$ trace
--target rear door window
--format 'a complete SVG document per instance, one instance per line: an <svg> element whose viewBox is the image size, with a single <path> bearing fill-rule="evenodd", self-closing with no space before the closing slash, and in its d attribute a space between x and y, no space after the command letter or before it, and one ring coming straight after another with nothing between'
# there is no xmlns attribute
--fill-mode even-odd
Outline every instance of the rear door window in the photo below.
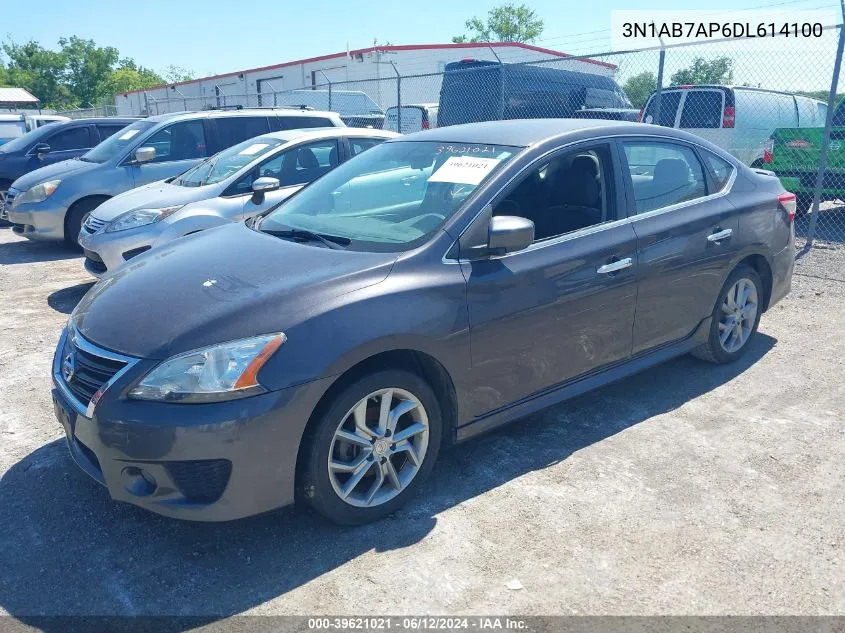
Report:
<svg viewBox="0 0 845 633"><path fill-rule="evenodd" d="M635 213L640 214L706 196L706 187L702 165L691 148L681 144L644 141L627 141L623 143L626 161L632 184L635 201Z"/></svg>
<svg viewBox="0 0 845 633"><path fill-rule="evenodd" d="M100 142L108 138L122 129L127 126L123 125L118 125L98 124L95 126L99 134L99 138Z"/></svg>
<svg viewBox="0 0 845 633"><path fill-rule="evenodd" d="M298 116L280 116L276 118L277 128L273 131L283 130L308 128L329 127L334 127L334 123L329 119L324 117Z"/></svg>
<svg viewBox="0 0 845 633"><path fill-rule="evenodd" d="M657 100L657 95L652 96L647 106L643 119L644 122L669 127L674 127L676 116L682 93L676 89L669 91L662 91L660 99L660 109L659 116L656 116Z"/></svg>
<svg viewBox="0 0 845 633"><path fill-rule="evenodd" d="M719 90L690 90L686 94L679 128L720 128L722 124L723 112L723 92Z"/></svg>
<svg viewBox="0 0 845 633"><path fill-rule="evenodd" d="M245 116L238 116L236 117L223 117L214 119L217 133L217 138L219 145L219 149L226 149L243 141L270 132L268 121L266 116L257 117Z"/></svg>
<svg viewBox="0 0 845 633"><path fill-rule="evenodd" d="M90 130L88 126L81 126L63 130L45 139L44 142L50 145L51 152L85 149L92 147Z"/></svg>
<svg viewBox="0 0 845 633"><path fill-rule="evenodd" d="M704 161L709 169L715 186L715 193L723 190L729 180L734 168L729 162L714 154L705 150L699 150L703 157Z"/></svg>

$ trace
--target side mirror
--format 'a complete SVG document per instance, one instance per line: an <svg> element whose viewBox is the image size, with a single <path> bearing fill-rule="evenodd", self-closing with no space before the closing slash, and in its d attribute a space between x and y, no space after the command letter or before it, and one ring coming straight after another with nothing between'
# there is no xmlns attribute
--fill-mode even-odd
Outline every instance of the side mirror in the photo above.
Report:
<svg viewBox="0 0 845 633"><path fill-rule="evenodd" d="M488 247L490 255L500 255L523 250L529 246L534 240L535 227L533 221L517 216L496 216L491 218L488 230Z"/></svg>
<svg viewBox="0 0 845 633"><path fill-rule="evenodd" d="M49 144L45 143L37 143L33 148L33 152L40 158L45 155L51 152L51 148Z"/></svg>
<svg viewBox="0 0 845 633"><path fill-rule="evenodd" d="M252 184L252 189L253 193L252 200L254 204L261 204L264 202L265 194L268 192L274 191L280 188L280 182L277 178L269 177L258 177Z"/></svg>
<svg viewBox="0 0 845 633"><path fill-rule="evenodd" d="M148 147L139 147L135 152L135 161L140 164L146 163L151 161L155 159L156 155L156 151L155 147Z"/></svg>

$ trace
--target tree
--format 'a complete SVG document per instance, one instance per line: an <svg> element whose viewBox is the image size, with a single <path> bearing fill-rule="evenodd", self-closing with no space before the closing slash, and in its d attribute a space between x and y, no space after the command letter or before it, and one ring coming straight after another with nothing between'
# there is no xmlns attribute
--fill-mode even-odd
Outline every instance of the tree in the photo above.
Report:
<svg viewBox="0 0 845 633"><path fill-rule="evenodd" d="M523 4L517 6L511 3L508 3L492 8L488 13L486 22L477 16L465 21L465 27L469 33L451 38L454 43L473 42L533 42L541 35L544 27L543 20L537 17L535 11Z"/></svg>
<svg viewBox="0 0 845 633"><path fill-rule="evenodd" d="M137 65L132 59L125 58L120 60L118 68L113 71L108 79L101 85L100 92L110 98L115 95L135 90L147 89L164 84L165 80L154 71Z"/></svg>
<svg viewBox="0 0 845 633"><path fill-rule="evenodd" d="M192 71L177 65L170 65L165 70L164 77L167 83L176 83L184 81L189 81L195 78Z"/></svg>
<svg viewBox="0 0 845 633"><path fill-rule="evenodd" d="M33 40L20 45L10 41L1 46L9 61L5 73L5 81L10 85L24 88L39 98L43 105L67 106L74 104L74 99L64 81L66 59L62 53L48 50Z"/></svg>
<svg viewBox="0 0 845 633"><path fill-rule="evenodd" d="M656 89L657 83L657 78L653 72L645 71L629 78L624 84L623 89L631 102L636 108L643 108L650 94Z"/></svg>
<svg viewBox="0 0 845 633"><path fill-rule="evenodd" d="M700 57L695 58L692 65L676 72L671 77L671 85L730 84L733 80L733 60L726 56L721 56L708 61Z"/></svg>
<svg viewBox="0 0 845 633"><path fill-rule="evenodd" d="M93 40L84 40L75 36L68 38L59 38L61 53L65 60L65 74L68 87L76 102L83 106L92 105L96 102L110 95L104 94L103 85L110 77L119 58L119 53L117 49L112 47L97 47Z"/></svg>

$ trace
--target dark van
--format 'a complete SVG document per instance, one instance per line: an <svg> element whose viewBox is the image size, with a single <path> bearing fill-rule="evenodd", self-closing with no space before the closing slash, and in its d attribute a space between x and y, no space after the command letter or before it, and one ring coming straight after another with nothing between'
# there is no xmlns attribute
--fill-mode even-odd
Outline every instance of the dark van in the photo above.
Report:
<svg viewBox="0 0 845 633"><path fill-rule="evenodd" d="M494 61L467 59L446 64L441 88L438 121L438 126L443 126L504 119L549 118L603 118L630 120L638 114L619 85L611 78L583 72L527 64L501 64Z"/></svg>

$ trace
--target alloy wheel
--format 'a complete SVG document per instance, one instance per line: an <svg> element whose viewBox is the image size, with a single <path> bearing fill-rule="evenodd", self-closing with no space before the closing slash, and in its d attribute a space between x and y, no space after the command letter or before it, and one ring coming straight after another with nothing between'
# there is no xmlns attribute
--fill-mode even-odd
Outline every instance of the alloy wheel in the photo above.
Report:
<svg viewBox="0 0 845 633"><path fill-rule="evenodd" d="M358 507L374 507L388 502L407 488L419 471L426 456L429 438L429 423L428 416L420 400L410 392L396 388L386 388L371 393L357 402L346 414L334 433L327 466L331 485L338 497L347 504Z"/></svg>
<svg viewBox="0 0 845 633"><path fill-rule="evenodd" d="M728 291L721 307L721 315L718 326L720 343L723 349L730 354L736 352L744 346L751 334L756 321L758 309L758 295L756 285L750 280L746 278L740 278Z"/></svg>

